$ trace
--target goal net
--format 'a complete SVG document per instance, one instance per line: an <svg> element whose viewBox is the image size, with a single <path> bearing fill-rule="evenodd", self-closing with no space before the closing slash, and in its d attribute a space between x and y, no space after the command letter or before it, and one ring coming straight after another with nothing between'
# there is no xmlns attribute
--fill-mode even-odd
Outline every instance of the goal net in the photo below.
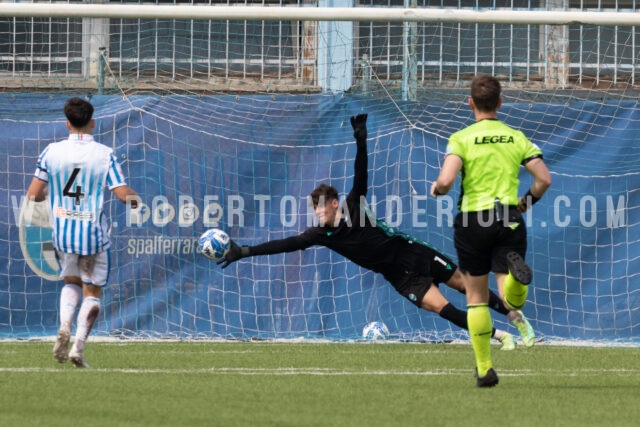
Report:
<svg viewBox="0 0 640 427"><path fill-rule="evenodd" d="M256 9L224 3L159 6L113 2L97 5L65 4L61 6L105 6L100 14L57 12L52 2L46 18L38 8L19 13L0 2L0 106L1 154L0 210L0 338L28 338L54 335L58 327L58 299L61 286L44 204L27 215L20 209L40 152L50 143L68 136L61 107L70 96L87 97L96 108L96 140L113 148L124 169L128 184L142 195L143 209L133 214L117 201L108 200L105 208L112 225L111 270L94 335L121 338L234 339L360 339L363 326L372 321L384 321L393 339L411 341L466 340L466 332L403 299L381 276L365 270L325 248L239 260L224 270L197 253L197 237L208 228L222 228L239 244L251 245L295 235L315 223L306 197L319 183L331 183L344 195L351 189L355 150L349 116L369 113L369 205L390 225L426 241L455 259L452 222L460 184L440 203L428 196L430 184L437 177L449 135L474 121L467 103L469 81L475 73L498 75L505 93L499 119L521 130L543 150L554 185L527 216L528 244L527 259L535 274L525 312L541 339L636 344L640 331L639 207L640 169L637 138L640 125L637 28L628 22L640 19L635 11L610 11L623 21L598 22L608 11L586 12L587 3L565 4L583 20L561 21L568 8L520 20L511 8L529 9L529 2L474 2L470 10L455 3L422 1L413 4L433 15L412 18L403 2L330 3L354 11L325 18L328 4L284 1L258 3ZM465 297L441 284L440 289L453 304L464 309ZM517 333L504 317L493 312L494 326ZM523 171L520 191L524 193L532 180ZM225 9L224 19L201 15ZM493 22L477 21L490 11Z"/></svg>

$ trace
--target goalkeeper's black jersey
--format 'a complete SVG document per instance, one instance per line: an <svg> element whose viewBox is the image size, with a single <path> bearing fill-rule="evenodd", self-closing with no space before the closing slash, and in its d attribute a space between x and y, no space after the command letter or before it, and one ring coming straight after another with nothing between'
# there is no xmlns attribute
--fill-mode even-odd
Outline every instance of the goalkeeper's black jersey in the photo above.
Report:
<svg viewBox="0 0 640 427"><path fill-rule="evenodd" d="M365 199L367 191L368 170L367 163L367 143L358 145L354 168L354 180L353 187L346 199L349 219L342 218L338 227L314 226L298 235L279 240L270 241L250 248L251 256L264 255L302 250L315 245L321 245L333 250L359 265L370 270L383 274L388 280L393 281L411 272L429 276L430 261L439 253L425 242L408 235L388 226L384 221L376 219L366 204ZM449 259L442 255L443 260Z"/></svg>

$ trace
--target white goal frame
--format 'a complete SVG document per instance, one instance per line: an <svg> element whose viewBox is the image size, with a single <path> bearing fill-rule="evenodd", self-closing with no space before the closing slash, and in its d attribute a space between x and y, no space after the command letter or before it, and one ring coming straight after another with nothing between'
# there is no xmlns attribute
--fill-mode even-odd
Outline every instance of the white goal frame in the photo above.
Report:
<svg viewBox="0 0 640 427"><path fill-rule="evenodd" d="M103 18L179 19L200 20L238 20L253 19L277 21L284 20L319 21L367 21L390 22L416 22L520 24L567 25L578 24L608 26L640 26L640 11L585 11L580 9L526 10L498 9L488 10L440 8L428 8L326 7L239 6L195 5L157 5L103 4L0 3L0 16L7 17Z"/></svg>

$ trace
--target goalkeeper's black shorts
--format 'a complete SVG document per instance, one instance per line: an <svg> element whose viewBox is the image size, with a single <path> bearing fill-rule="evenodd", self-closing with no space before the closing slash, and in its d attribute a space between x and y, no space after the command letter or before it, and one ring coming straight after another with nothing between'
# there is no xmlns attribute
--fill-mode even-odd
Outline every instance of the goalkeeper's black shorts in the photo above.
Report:
<svg viewBox="0 0 640 427"><path fill-rule="evenodd" d="M425 246L421 246L419 251L414 252L407 254L407 258L420 256L420 268L417 272L415 268L411 269L402 269L395 274L384 276L398 292L418 307L421 307L422 300L430 287L442 283L446 283L452 276L457 268L456 264L447 256L432 248ZM404 260L415 267L415 260Z"/></svg>

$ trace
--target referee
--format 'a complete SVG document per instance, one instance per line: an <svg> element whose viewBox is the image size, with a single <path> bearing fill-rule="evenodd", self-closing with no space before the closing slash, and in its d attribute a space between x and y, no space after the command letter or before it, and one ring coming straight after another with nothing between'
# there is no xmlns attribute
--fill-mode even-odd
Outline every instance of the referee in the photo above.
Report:
<svg viewBox="0 0 640 427"><path fill-rule="evenodd" d="M502 103L500 83L494 76L480 75L472 79L469 105L475 116L475 123L451 135L448 142L446 156L438 178L431 187L431 195L435 197L446 194L452 187L459 173L461 177L461 194L458 204L459 211L454 222L454 240L460 269L465 279L468 325L476 360L477 387L491 387L497 385L499 380L492 363L490 344L492 321L488 308L489 294L488 276L494 271L500 294L508 308L520 310L525 304L532 273L524 261L527 245L526 227L521 214L541 198L552 183L540 149L526 138L524 134L498 120L497 112ZM518 177L521 164L533 177L533 182L525 196L518 198L519 181Z"/></svg>

